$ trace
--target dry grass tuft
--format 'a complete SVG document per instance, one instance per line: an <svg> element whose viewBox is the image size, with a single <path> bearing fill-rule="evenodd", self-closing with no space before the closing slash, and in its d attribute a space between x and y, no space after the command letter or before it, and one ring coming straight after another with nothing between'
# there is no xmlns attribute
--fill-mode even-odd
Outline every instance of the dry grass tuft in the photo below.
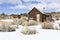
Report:
<svg viewBox="0 0 60 40"><path fill-rule="evenodd" d="M51 22L45 22L42 24L42 28L45 29L53 29L53 23Z"/></svg>

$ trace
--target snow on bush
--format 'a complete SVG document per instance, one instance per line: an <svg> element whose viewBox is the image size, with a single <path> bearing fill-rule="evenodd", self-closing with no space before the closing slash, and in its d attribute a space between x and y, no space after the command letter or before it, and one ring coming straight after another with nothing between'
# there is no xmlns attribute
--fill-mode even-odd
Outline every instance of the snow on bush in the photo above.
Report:
<svg viewBox="0 0 60 40"><path fill-rule="evenodd" d="M9 27L19 28L18 25L12 25Z"/></svg>
<svg viewBox="0 0 60 40"><path fill-rule="evenodd" d="M4 19L0 20L0 21L5 22L13 22L13 20L11 19L5 19L3 20Z"/></svg>
<svg viewBox="0 0 60 40"><path fill-rule="evenodd" d="M36 30L34 29L32 30L28 28L24 28L22 32L21 33L28 35L36 34Z"/></svg>
<svg viewBox="0 0 60 40"><path fill-rule="evenodd" d="M53 28L59 30L60 30L60 21L55 20L57 21L54 22L54 24Z"/></svg>
<svg viewBox="0 0 60 40"><path fill-rule="evenodd" d="M42 25L38 24L40 25L34 25L35 28L38 33L41 28L42 30ZM32 27L33 27L33 26L32 25Z"/></svg>
<svg viewBox="0 0 60 40"><path fill-rule="evenodd" d="M21 29L23 29L22 32L24 34L29 34L27 35L33 34L37 34L35 33L39 32L39 30L43 27L40 25L33 25L31 26L26 26L28 27L25 26Z"/></svg>

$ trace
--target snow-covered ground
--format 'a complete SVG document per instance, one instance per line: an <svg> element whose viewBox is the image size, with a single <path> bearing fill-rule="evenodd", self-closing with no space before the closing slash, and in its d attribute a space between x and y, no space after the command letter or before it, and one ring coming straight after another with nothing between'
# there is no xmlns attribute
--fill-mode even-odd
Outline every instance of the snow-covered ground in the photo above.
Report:
<svg viewBox="0 0 60 40"><path fill-rule="evenodd" d="M0 21L5 22L13 22L13 20L11 19L6 19L4 20L0 20Z"/></svg>
<svg viewBox="0 0 60 40"><path fill-rule="evenodd" d="M15 32L0 32L0 40L60 40L60 30L52 30L48 29L50 30L45 29L41 29L40 28L39 33L32 35L25 35L20 32L20 31L23 27L20 25L18 30L17 28Z"/></svg>
<svg viewBox="0 0 60 40"><path fill-rule="evenodd" d="M15 29L17 30L13 32L0 32L0 40L60 40L60 30L56 30L48 29L39 29L42 28L41 25L36 25L32 27L31 25L30 27L31 29L35 28L38 32L37 34L31 35L25 35L21 33L21 31L23 28L23 26L19 25L19 29ZM54 25L56 26L56 22L57 23L56 21Z"/></svg>

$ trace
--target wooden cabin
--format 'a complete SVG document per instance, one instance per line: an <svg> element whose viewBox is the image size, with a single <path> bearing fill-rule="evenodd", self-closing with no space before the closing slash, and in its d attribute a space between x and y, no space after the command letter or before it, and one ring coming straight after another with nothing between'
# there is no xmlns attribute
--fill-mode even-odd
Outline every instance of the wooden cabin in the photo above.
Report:
<svg viewBox="0 0 60 40"><path fill-rule="evenodd" d="M28 14L28 19L32 19L36 21L39 20L37 21L43 22L47 20L47 18L51 18L50 19L52 18L50 16L52 15L47 15L41 12L37 9L34 7Z"/></svg>

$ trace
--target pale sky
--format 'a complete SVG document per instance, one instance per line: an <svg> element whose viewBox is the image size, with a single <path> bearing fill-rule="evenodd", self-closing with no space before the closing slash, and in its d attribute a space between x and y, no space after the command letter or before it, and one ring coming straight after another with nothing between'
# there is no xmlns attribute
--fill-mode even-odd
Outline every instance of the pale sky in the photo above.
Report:
<svg viewBox="0 0 60 40"><path fill-rule="evenodd" d="M60 0L0 0L0 13L11 14L16 14L27 13L34 7L36 7L39 11L50 12L60 12ZM45 10L42 9L45 8Z"/></svg>

